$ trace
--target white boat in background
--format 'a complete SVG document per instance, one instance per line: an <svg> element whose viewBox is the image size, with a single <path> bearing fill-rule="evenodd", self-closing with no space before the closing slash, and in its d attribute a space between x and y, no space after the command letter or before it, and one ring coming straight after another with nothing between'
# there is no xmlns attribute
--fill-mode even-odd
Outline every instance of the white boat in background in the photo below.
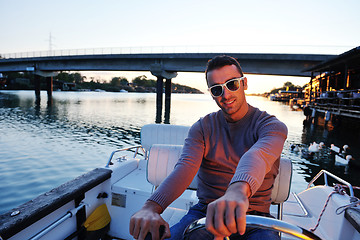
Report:
<svg viewBox="0 0 360 240"><path fill-rule="evenodd" d="M280 99L280 95L278 94L270 94L269 96L269 100L274 101L278 101Z"/></svg>
<svg viewBox="0 0 360 240"><path fill-rule="evenodd" d="M101 89L96 89L93 91L98 92L107 92L105 90Z"/></svg>
<svg viewBox="0 0 360 240"><path fill-rule="evenodd" d="M0 216L0 239L18 240L27 239L85 239L89 235L106 235L111 239L132 239L128 231L130 216L139 209L165 177L171 172L181 152L183 142L190 127L161 124L150 124L144 126L141 131L141 145L114 151L111 155L105 167L95 169L40 196ZM359 201L354 195L353 187L347 182L328 172L323 170L311 181L306 189L299 193L290 193L292 166L291 161L287 159L281 159L279 174L276 179L271 197L273 204L270 212L279 219L274 219L252 216L248 216L247 221L250 226L255 226L283 231L282 239L360 239L360 227L359 223L360 215ZM171 226L178 221L197 200L196 194L197 178L195 178L188 189L173 203L165 210L162 216ZM314 185L318 178L323 178L324 185ZM330 181L335 181L341 184L334 187L329 185ZM347 193L342 189L345 185Z"/></svg>

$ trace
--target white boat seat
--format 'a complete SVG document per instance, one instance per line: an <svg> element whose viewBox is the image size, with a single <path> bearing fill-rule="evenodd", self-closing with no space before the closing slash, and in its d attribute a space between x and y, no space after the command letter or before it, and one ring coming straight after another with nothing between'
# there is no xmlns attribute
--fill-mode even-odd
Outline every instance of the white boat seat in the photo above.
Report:
<svg viewBox="0 0 360 240"><path fill-rule="evenodd" d="M182 150L183 145L156 144L153 144L150 150L147 171L147 180L151 183L156 187L171 173L175 165L180 157ZM290 159L280 158L279 173L275 179L272 191L271 198L272 204L278 204L278 218L281 219L282 217L282 205L288 198L290 191L291 180L292 174L292 164ZM196 175L189 187L191 189L197 190L197 177Z"/></svg>
<svg viewBox="0 0 360 240"><path fill-rule="evenodd" d="M174 125L164 124L147 124L142 127L140 132L141 138L141 144L148 156L148 152L153 144L164 144L183 145L184 141L188 134L189 126Z"/></svg>
<svg viewBox="0 0 360 240"><path fill-rule="evenodd" d="M182 150L182 145L157 144L153 144L150 150L148 163L147 170L147 177L148 181L156 187L159 186L162 181L171 173L180 157ZM197 174L189 187L191 189L197 189Z"/></svg>
<svg viewBox="0 0 360 240"><path fill-rule="evenodd" d="M291 183L292 173L292 163L290 159L282 158L280 158L279 170L278 174L275 179L273 186L271 197L272 204L274 204L278 205L278 209L277 216L278 219L282 220L283 212L283 203L287 200L289 196Z"/></svg>
<svg viewBox="0 0 360 240"><path fill-rule="evenodd" d="M292 163L290 159L282 158L280 158L279 172L276 178L275 179L273 187L271 196L271 200L273 204L279 204L284 202L288 199L290 191L292 172Z"/></svg>

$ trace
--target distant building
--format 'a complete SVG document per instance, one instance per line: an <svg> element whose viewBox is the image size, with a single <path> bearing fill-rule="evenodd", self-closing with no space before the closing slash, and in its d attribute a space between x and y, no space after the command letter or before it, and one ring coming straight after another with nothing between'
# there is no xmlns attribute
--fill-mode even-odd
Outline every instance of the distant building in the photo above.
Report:
<svg viewBox="0 0 360 240"><path fill-rule="evenodd" d="M314 122L329 124L335 127L339 125L356 126L360 126L360 46L359 46L308 69L306 71L311 72L311 79L308 86L306 88L306 100L312 111L312 115L311 120Z"/></svg>

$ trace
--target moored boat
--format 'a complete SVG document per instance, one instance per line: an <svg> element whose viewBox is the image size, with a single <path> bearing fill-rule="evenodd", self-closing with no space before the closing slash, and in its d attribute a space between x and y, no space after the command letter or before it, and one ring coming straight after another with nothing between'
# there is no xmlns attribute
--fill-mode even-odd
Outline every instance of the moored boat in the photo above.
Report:
<svg viewBox="0 0 360 240"><path fill-rule="evenodd" d="M137 211L160 183L172 170L181 152L183 142L190 127L161 124L150 124L144 126L141 131L141 145L114 151L104 167L95 169L36 198L0 216L0 235L2 239L83 239L90 235L107 236L114 239L132 239L128 231L129 221L132 214ZM299 193L290 193L292 165L289 159L281 159L279 174L276 179L271 197L273 204L270 212L278 218L269 224L267 219L253 219L249 216L248 223L265 228L275 228L283 230L282 239L296 239L300 237L304 239L309 239L318 237L322 239L360 239L359 227L360 210L358 206L359 201L355 196L351 184L326 171L322 171L311 181L306 189ZM196 176L187 190L172 204L165 210L162 216L171 226L178 221L197 200L196 193L197 181ZM324 185L315 185L319 178L323 178ZM342 185L329 186L334 180Z"/></svg>

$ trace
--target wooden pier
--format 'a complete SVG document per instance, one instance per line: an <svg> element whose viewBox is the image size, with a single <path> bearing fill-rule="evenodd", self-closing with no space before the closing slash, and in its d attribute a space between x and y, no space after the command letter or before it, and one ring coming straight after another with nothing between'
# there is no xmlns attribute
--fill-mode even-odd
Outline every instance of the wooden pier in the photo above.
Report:
<svg viewBox="0 0 360 240"><path fill-rule="evenodd" d="M306 122L310 122L318 124L322 124L333 127L339 127L360 128L360 47L357 47L342 54L307 70L307 71L311 71L311 78L310 82L305 90L305 96L307 104L307 108L304 112L306 118Z"/></svg>

